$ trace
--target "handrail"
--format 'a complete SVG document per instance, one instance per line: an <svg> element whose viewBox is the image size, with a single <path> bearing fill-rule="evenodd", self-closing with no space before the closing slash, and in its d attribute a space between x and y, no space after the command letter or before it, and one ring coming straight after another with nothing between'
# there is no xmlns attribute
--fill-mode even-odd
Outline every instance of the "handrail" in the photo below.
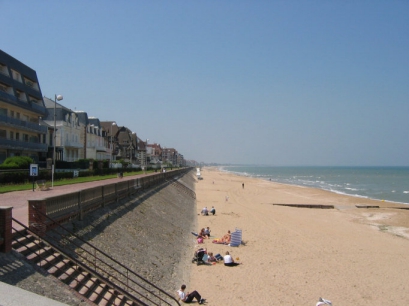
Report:
<svg viewBox="0 0 409 306"><path fill-rule="evenodd" d="M129 273L152 287L173 300L179 305L180 305L176 298L171 295L162 289L158 287L140 275L130 269L112 257L85 240L70 231L56 221L51 218L35 208L34 206L31 207L39 214L50 221L54 225L60 228L64 231L68 233L72 237L74 237L95 251L97 251L108 259L127 271L127 274ZM120 276L124 277L127 281L131 281L135 285L147 292L151 294L158 299L162 301L168 305L172 305L152 291L131 279L120 271L101 259L97 257L95 253L93 254L88 251L81 246L77 244L70 239L67 239L67 241L71 241L72 244L78 248L80 248L94 258L95 263L95 267L97 267L96 262L98 261L104 265L109 267L116 272ZM129 288L129 284L126 284L115 276L110 274L106 271L101 269L106 273L110 276L115 279L123 285ZM132 290L145 298L148 298L137 291L134 289ZM75 254L80 257L84 257L79 254L74 250ZM64 254L66 254L64 250L60 251ZM88 259L84 258L85 261L89 261ZM54 246L49 240L48 242ZM99 265L98 268L102 268ZM62 234L60 235L65 238Z"/></svg>
<svg viewBox="0 0 409 306"><path fill-rule="evenodd" d="M86 265L82 262L76 259L67 253L61 248L51 243L46 239L37 235L34 231L27 227L16 219L12 218L12 220L22 226L26 231L31 233L35 237L41 241L42 240L46 242L50 246L54 249L56 249L59 253L63 254L72 261L78 266L79 266L86 271L96 276L101 280L122 294L134 302L140 303L147 306L149 305L145 303L126 291L116 284L96 271L91 269ZM13 230L23 236L16 228L12 227ZM27 245L26 248L31 249ZM42 255L39 256L43 259ZM37 245L39 244L33 242Z"/></svg>

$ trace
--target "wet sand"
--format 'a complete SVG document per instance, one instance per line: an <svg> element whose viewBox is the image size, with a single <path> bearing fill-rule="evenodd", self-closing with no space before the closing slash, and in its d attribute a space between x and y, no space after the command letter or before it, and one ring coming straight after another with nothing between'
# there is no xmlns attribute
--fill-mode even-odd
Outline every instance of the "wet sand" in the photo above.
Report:
<svg viewBox="0 0 409 306"><path fill-rule="evenodd" d="M321 190L280 184L221 172L214 168L204 168L202 172L203 180L196 182L197 206L198 215L204 206L216 208L216 216L197 216L198 229L210 226L212 238L200 245L215 253L223 254L228 251L243 264L236 267L225 267L222 262L215 265L191 265L191 277L187 291L197 290L207 300L205 305L315 305L319 297L331 300L334 305L406 305L409 301L409 230L409 211L396 208L409 206L336 194ZM228 231L237 228L242 229L244 243L238 247L214 244L210 241L214 238L220 238ZM281 206L274 204L312 204L333 205L335 209L318 209ZM378 208L357 208L356 205L380 206ZM192 252L197 245L192 234L191 242Z"/></svg>

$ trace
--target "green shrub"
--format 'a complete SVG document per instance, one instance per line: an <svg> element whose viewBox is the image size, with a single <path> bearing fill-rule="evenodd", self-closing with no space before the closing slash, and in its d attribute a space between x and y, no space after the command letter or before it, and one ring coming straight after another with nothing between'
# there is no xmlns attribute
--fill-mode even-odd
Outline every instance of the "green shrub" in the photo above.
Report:
<svg viewBox="0 0 409 306"><path fill-rule="evenodd" d="M14 156L6 159L0 166L0 168L5 169L29 169L30 165L31 163L32 165L33 161L30 157L24 156Z"/></svg>

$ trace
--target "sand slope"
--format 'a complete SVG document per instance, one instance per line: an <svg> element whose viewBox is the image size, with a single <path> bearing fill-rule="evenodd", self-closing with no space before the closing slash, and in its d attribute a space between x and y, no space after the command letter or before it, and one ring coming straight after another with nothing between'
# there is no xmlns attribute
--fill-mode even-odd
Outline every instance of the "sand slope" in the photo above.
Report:
<svg viewBox="0 0 409 306"><path fill-rule="evenodd" d="M340 195L315 189L285 185L223 173L211 168L205 168L202 172L203 179L196 184L198 214L204 206L210 207L214 205L217 211L216 216L198 216L199 229L209 225L213 237L221 237L229 230L242 229L244 245L234 248L205 241L205 245L209 251L223 254L228 250L234 258L238 257L243 264L237 267L226 267L221 263L209 266L191 264L191 278L187 291L198 290L207 301L207 305L315 305L320 296L330 300L336 305L405 305L409 303L409 221L409 211L393 208L405 206ZM332 204L336 209L318 209L296 208L273 205L278 203L285 204ZM379 209L356 208L355 205L380 205ZM195 246L192 234L192 252Z"/></svg>

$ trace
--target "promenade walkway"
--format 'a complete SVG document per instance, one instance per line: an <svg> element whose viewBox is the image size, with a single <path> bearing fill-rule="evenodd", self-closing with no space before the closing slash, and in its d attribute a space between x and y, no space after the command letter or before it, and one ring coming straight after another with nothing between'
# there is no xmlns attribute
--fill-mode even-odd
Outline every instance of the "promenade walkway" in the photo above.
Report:
<svg viewBox="0 0 409 306"><path fill-rule="evenodd" d="M128 176L121 178L115 178L84 183L72 184L60 186L55 186L51 189L46 191L34 191L30 190L22 191L17 191L0 194L0 206L13 207L12 214L14 219L16 219L28 227L28 200L37 200L78 191L82 190L114 183L124 181L132 180L141 177L152 175L155 174L139 174L141 175Z"/></svg>

